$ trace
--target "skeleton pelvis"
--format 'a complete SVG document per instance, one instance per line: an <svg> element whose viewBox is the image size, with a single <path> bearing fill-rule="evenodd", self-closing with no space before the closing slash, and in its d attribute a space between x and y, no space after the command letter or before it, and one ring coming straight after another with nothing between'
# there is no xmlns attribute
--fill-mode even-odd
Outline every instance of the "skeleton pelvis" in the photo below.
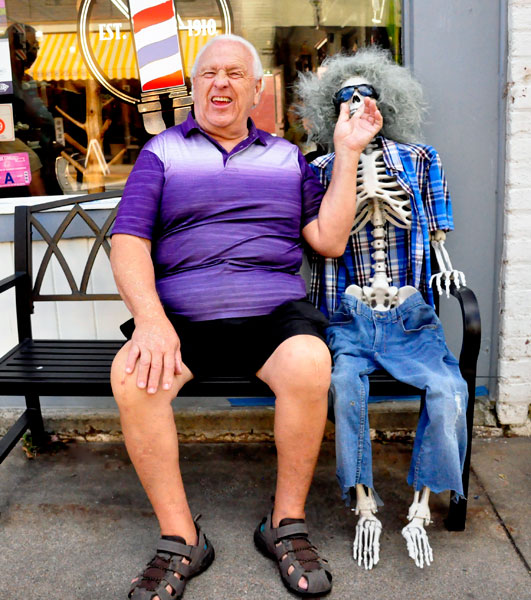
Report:
<svg viewBox="0 0 531 600"><path fill-rule="evenodd" d="M374 310L379 311L386 311L394 307L403 303L405 299L414 294L417 290L412 286L406 286L399 288L394 286L384 287L371 287L365 286L362 288L356 285L351 285L346 288L345 293L354 296Z"/></svg>

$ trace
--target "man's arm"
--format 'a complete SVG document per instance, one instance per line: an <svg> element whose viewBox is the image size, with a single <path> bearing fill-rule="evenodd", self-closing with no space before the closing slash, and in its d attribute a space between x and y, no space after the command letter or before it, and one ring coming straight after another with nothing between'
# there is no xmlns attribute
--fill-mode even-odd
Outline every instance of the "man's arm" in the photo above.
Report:
<svg viewBox="0 0 531 600"><path fill-rule="evenodd" d="M126 363L126 373L132 373L138 360L137 387L146 388L149 394L153 394L157 391L162 373L162 389L170 389L174 375L182 373L180 347L180 342L173 326L166 316L156 290L154 270L151 254L151 240L124 234L114 234L112 238L111 265L118 289L126 305L133 315L135 322L135 328L130 349Z"/></svg>
<svg viewBox="0 0 531 600"><path fill-rule="evenodd" d="M349 118L349 107L347 102L342 105L334 133L335 158L331 182L321 204L318 217L303 228L302 234L307 243L320 254L327 257L338 257L344 253L349 234L351 230L356 211L356 190L357 168L361 153L382 127L383 120L374 100L366 98L363 108Z"/></svg>

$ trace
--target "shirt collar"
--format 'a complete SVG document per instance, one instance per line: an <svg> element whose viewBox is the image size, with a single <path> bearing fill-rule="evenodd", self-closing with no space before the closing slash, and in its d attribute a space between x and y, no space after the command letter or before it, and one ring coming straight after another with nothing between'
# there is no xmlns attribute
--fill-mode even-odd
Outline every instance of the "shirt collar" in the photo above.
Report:
<svg viewBox="0 0 531 600"><path fill-rule="evenodd" d="M399 154L398 145L395 141L389 139L382 136L377 136L382 143L384 161L387 168L397 171L404 171L404 167L401 159Z"/></svg>
<svg viewBox="0 0 531 600"><path fill-rule="evenodd" d="M248 117L247 125L249 134L245 141L248 141L249 145L256 141L262 145L267 146L267 132L261 130L256 127L252 119ZM204 134L210 139L208 133L204 131L196 121L192 111L190 111L186 120L181 125L182 130L184 137L189 137L192 133L197 132Z"/></svg>

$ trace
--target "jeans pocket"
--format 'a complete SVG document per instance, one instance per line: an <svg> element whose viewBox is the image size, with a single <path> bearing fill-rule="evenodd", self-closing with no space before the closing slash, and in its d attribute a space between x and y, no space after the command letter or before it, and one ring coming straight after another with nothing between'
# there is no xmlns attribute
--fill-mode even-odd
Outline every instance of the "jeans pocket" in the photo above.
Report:
<svg viewBox="0 0 531 600"><path fill-rule="evenodd" d="M330 326L337 326L350 325L353 321L353 317L351 313L346 309L340 306L333 314L330 318Z"/></svg>
<svg viewBox="0 0 531 600"><path fill-rule="evenodd" d="M400 315L400 323L405 333L415 333L426 330L438 330L442 329L441 323L432 307L426 304L416 307L404 314Z"/></svg>

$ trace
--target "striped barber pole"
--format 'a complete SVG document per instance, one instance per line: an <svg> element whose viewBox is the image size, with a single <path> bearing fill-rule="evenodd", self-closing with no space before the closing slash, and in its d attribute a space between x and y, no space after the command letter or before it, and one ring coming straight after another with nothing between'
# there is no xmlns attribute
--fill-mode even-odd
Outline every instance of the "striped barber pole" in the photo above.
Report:
<svg viewBox="0 0 531 600"><path fill-rule="evenodd" d="M156 0L129 0L132 27L133 31L142 92L151 92L184 84L184 78L183 67L179 43L177 21L173 0L162 1Z"/></svg>

